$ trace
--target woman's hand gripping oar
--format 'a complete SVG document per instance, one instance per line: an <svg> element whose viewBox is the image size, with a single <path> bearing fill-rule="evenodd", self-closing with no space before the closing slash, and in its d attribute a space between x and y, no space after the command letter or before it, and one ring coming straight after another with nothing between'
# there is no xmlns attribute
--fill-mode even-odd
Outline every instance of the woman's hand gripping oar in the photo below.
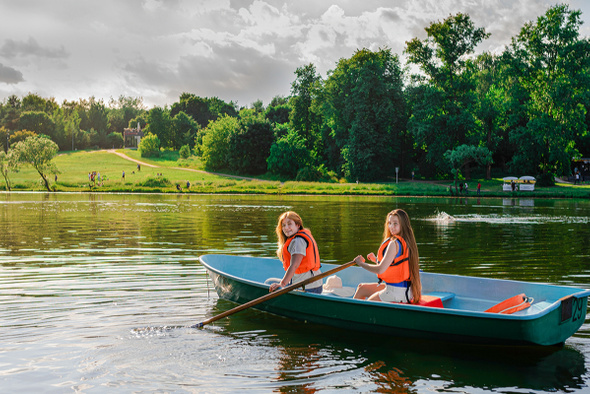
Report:
<svg viewBox="0 0 590 394"><path fill-rule="evenodd" d="M295 289L324 278L355 264L354 260L347 263L299 282L290 285L243 304L208 319L200 323L190 326L190 328L200 328L205 325L213 322L261 303L289 292Z"/></svg>

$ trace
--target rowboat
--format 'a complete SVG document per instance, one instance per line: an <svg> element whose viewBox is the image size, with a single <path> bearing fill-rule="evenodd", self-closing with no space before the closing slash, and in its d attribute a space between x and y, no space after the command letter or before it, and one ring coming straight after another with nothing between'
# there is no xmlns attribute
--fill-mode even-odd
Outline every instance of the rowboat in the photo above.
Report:
<svg viewBox="0 0 590 394"><path fill-rule="evenodd" d="M331 292L316 294L295 290L256 305L255 308L289 318L348 329L394 336L469 343L512 345L540 345L544 346L561 345L579 329L585 320L589 290L572 287L516 281L421 272L424 299L436 301L418 305L358 300ZM273 258L223 255L202 255L199 259L206 269L220 298L240 304L246 303L268 294L269 286L265 281L271 277L281 278L284 273L281 261ZM337 272L344 288L355 288L359 282L375 282L374 275L356 265ZM504 304L521 296L525 303L524 309L511 313L501 313ZM333 264L322 263L322 270L326 271L339 267Z"/></svg>

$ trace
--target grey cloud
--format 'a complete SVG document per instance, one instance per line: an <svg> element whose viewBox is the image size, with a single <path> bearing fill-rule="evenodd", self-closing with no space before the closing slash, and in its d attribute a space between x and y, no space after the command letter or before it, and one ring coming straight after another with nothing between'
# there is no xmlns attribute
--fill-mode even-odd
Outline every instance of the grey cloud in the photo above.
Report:
<svg viewBox="0 0 590 394"><path fill-rule="evenodd" d="M0 82L8 84L16 84L24 81L23 76L21 72L13 68L4 65L0 62Z"/></svg>
<svg viewBox="0 0 590 394"><path fill-rule="evenodd" d="M26 41L17 41L9 39L5 40L4 44L0 49L0 55L1 55L7 58L13 58L19 56L33 56L47 58L60 59L67 58L69 55L63 46L59 48L45 48L39 45L35 39L31 37Z"/></svg>

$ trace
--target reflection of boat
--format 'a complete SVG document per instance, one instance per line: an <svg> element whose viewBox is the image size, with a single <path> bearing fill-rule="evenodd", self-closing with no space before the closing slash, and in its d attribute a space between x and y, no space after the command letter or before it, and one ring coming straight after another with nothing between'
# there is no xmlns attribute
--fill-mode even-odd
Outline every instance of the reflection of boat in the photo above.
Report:
<svg viewBox="0 0 590 394"><path fill-rule="evenodd" d="M435 339L502 344L524 344L547 345L561 344L578 330L584 322L590 291L571 287L492 279L428 273L422 273L423 294L442 299L443 308L414 305L364 301L324 294L320 295L296 291L271 299L255 306L260 309L287 317L345 328L399 336L406 336ZM284 272L280 261L276 259L221 255L206 255L199 258L212 278L217 292L221 298L240 303L245 303L268 293L268 286L263 282L270 277L281 277ZM521 293L535 299L530 307L512 314L491 313L486 310L504 300ZM360 282L374 282L374 275L358 267L351 267L339 272L343 285L355 287ZM337 266L330 264L323 264L324 271Z"/></svg>
<svg viewBox="0 0 590 394"><path fill-rule="evenodd" d="M395 386L396 381L389 372L401 369L403 373L400 378L416 382L417 387L411 385L404 390L390 390L386 392L423 392L462 391L458 388L472 388L467 392L480 392L475 388L483 388L487 392L577 392L587 385L584 378L586 371L584 355L575 346L551 347L535 347L486 346L392 337L384 347L383 336L357 335L347 330L309 323L294 329L293 320L249 309L217 322L214 333L237 338L240 344L247 343L249 354L259 351L260 347L278 349L282 359L289 358L296 362L307 350L316 351L320 358L306 359L314 362L314 378L311 385L322 384L322 390L330 390L326 385L331 381L339 386L355 379L355 370L358 377L356 392L378 392L369 389L360 382L367 379L377 385L386 384ZM275 368L285 375L292 392L300 392L300 386L310 386L310 375L304 368L295 368L283 372L280 367L286 364L282 362ZM229 301L219 299L210 310L214 314L222 313L233 306ZM426 390L429 385L436 385L436 389ZM273 360L279 361L271 352ZM257 365L250 365L250 370Z"/></svg>

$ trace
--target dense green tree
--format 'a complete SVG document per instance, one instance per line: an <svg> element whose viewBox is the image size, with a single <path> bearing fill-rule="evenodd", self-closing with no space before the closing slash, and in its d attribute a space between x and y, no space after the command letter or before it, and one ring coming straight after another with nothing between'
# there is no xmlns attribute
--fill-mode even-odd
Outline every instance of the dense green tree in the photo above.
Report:
<svg viewBox="0 0 590 394"><path fill-rule="evenodd" d="M21 114L19 122L19 129L25 129L31 131L33 131L38 134L43 134L48 136L52 138L55 136L56 129L56 125L51 116L44 112L40 111L26 111Z"/></svg>
<svg viewBox="0 0 590 394"><path fill-rule="evenodd" d="M240 126L237 118L226 115L224 115L215 121L211 121L208 126L204 131L202 150L202 161L206 169L211 170L216 170L228 168L229 164L229 156L234 152L230 152L229 143L231 134L237 132Z"/></svg>
<svg viewBox="0 0 590 394"><path fill-rule="evenodd" d="M513 169L546 173L570 174L571 159L578 154L574 143L588 132L586 121L587 108L583 107L587 100L588 82L588 69L590 65L590 42L587 38L581 39L579 33L581 22L581 11L570 11L568 5L557 5L550 8L534 22L525 24L518 36L514 38L507 54L511 58L518 81L527 93L526 109L528 120L526 126L513 129L509 137L517 150L512 161Z"/></svg>
<svg viewBox="0 0 590 394"><path fill-rule="evenodd" d="M401 133L405 130L406 122L405 104L403 94L402 72L399 60L388 48L374 52L367 49L356 51L352 59L340 59L337 66L325 83L324 102L324 115L342 155L344 175L351 180L369 181L382 180L395 173L394 167L402 165L401 154Z"/></svg>
<svg viewBox="0 0 590 394"><path fill-rule="evenodd" d="M108 129L109 133L117 132L122 133L124 129L128 127L130 121L145 111L145 107L143 103L143 99L138 97L136 98L121 95L117 100L110 98L108 106L109 107L107 116L108 120Z"/></svg>
<svg viewBox="0 0 590 394"><path fill-rule="evenodd" d="M179 147L185 145L189 145L191 149L194 147L195 142L195 138L200 128L200 126L193 118L182 111L181 111L172 118L172 125L173 133L171 133L175 136L174 145L175 147Z"/></svg>
<svg viewBox="0 0 590 394"><path fill-rule="evenodd" d="M447 164L447 166L453 175L455 183L455 189L457 189L457 182L463 170L468 167L471 163L475 163L481 166L486 166L492 162L492 152L486 147L469 145L463 144L452 150L448 150L444 155L444 159ZM470 179L467 175L466 179Z"/></svg>
<svg viewBox="0 0 590 394"><path fill-rule="evenodd" d="M11 150L7 153L1 150L0 151L0 172L4 178L6 190L11 192L11 185L9 176L10 172L16 171L18 167L18 162L15 155L13 150Z"/></svg>
<svg viewBox="0 0 590 394"><path fill-rule="evenodd" d="M0 108L0 126L5 128L10 131L18 130L18 122L20 117L21 109L21 100L15 95L10 95L6 100L4 104Z"/></svg>
<svg viewBox="0 0 590 394"><path fill-rule="evenodd" d="M299 171L304 168L311 166L313 160L310 152L307 148L303 137L293 130L289 130L287 134L277 140L271 147L269 156L267 160L267 167L269 171L274 174L294 179Z"/></svg>
<svg viewBox="0 0 590 394"><path fill-rule="evenodd" d="M292 109L290 115L290 119L291 129L298 133L303 139L307 148L313 151L317 149L317 145L319 136L319 130L321 126L321 116L315 109L315 102L320 93L322 80L314 65L311 63L305 66L297 68L295 72L296 77L295 81L291 83L291 91L292 95L290 103Z"/></svg>
<svg viewBox="0 0 590 394"><path fill-rule="evenodd" d="M157 135L147 132L141 140L138 149L140 153L141 157L160 157L160 141Z"/></svg>
<svg viewBox="0 0 590 394"><path fill-rule="evenodd" d="M148 112L147 121L147 125L145 129L145 133L151 133L159 137L162 148L173 148L176 137L174 134L174 130L172 126L172 120L170 116L170 111L166 108L158 107L154 107Z"/></svg>
<svg viewBox="0 0 590 394"><path fill-rule="evenodd" d="M219 118L220 116L225 115L237 117L237 112L233 103L227 103L215 97L213 98L202 98L190 93L182 93L178 101L171 106L170 115L172 117L176 116L181 111L192 117L200 126L202 128L207 127L208 123Z"/></svg>
<svg viewBox="0 0 590 394"><path fill-rule="evenodd" d="M477 127L474 111L474 103L473 82L465 72L467 57L481 41L489 36L483 28L476 28L468 15L460 13L454 16L450 16L442 22L433 22L426 28L427 38L423 40L415 38L407 42L405 51L408 55L408 62L419 66L423 74L414 76L415 85L410 89L409 96L412 101L411 114L408 124L408 130L412 135L418 148L424 150L426 160L441 169L444 165L443 154L466 142L469 136Z"/></svg>
<svg viewBox="0 0 590 394"><path fill-rule="evenodd" d="M38 135L38 134L34 132L29 130L24 129L15 132L10 135L9 140L9 147L11 147L18 142L26 140L29 137L34 137Z"/></svg>
<svg viewBox="0 0 590 394"><path fill-rule="evenodd" d="M264 174L267 170L267 159L270 153L270 148L274 141L274 132L271 123L264 118L263 114L255 109L247 109L240 112L240 120L239 128L230 134L229 141L229 150L228 163L231 170L241 174L255 175Z"/></svg>
<svg viewBox="0 0 590 394"><path fill-rule="evenodd" d="M275 123L280 124L284 124L289 122L289 117L291 110L290 104L286 103L287 104L282 104L274 106L268 106L265 112L265 116L268 121L274 124Z"/></svg>
<svg viewBox="0 0 590 394"><path fill-rule="evenodd" d="M44 112L48 114L52 114L59 106L53 98L46 99L36 94L30 93L22 99L21 104L21 111L37 111Z"/></svg>
<svg viewBox="0 0 590 394"><path fill-rule="evenodd" d="M51 191L48 180L48 175L51 173L58 173L57 167L52 160L56 156L59 149L56 143L52 141L48 138L43 136L33 136L26 139L15 144L13 148L15 157L17 158L19 162L27 165L31 165L40 175L47 191Z"/></svg>

